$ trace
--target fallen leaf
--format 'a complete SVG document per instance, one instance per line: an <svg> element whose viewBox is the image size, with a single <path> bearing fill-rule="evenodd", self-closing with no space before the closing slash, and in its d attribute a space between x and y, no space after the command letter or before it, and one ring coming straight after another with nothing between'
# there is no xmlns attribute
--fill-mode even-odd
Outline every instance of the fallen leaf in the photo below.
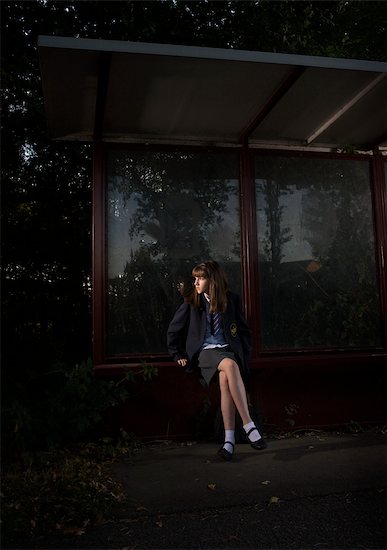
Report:
<svg viewBox="0 0 387 550"><path fill-rule="evenodd" d="M277 505L279 502L279 498L275 496L272 496L269 501L269 505Z"/></svg>
<svg viewBox="0 0 387 550"><path fill-rule="evenodd" d="M207 485L207 488L212 491L214 491L216 487L216 484L212 483L211 483Z"/></svg>
<svg viewBox="0 0 387 550"><path fill-rule="evenodd" d="M268 485L272 482L268 480L264 480L266 481L262 481L261 484L264 485Z"/></svg>
<svg viewBox="0 0 387 550"><path fill-rule="evenodd" d="M85 529L84 529L77 527L64 527L66 528L62 528L61 532L64 534L68 534L71 535L71 534L75 535L80 536L85 534Z"/></svg>

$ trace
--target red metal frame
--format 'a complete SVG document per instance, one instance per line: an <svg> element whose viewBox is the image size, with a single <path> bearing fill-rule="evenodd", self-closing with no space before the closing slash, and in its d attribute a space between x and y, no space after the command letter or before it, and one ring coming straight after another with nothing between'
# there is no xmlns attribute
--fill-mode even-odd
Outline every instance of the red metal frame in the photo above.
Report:
<svg viewBox="0 0 387 550"><path fill-rule="evenodd" d="M93 318L93 359L96 366L105 362L105 226L104 173L105 157L103 145L100 141L94 142L93 157L93 200L92 231L93 263L92 271L93 275L93 291L92 296Z"/></svg>
<svg viewBox="0 0 387 550"><path fill-rule="evenodd" d="M372 158L371 167L371 186L373 202L375 241L375 257L378 275L379 287L380 295L379 295L384 343L385 349L387 346L387 248L387 206L386 187L384 167L387 163L382 155L375 153Z"/></svg>
<svg viewBox="0 0 387 550"><path fill-rule="evenodd" d="M105 254L105 150L102 140L102 132L104 119L111 61L111 52L101 52L99 58L98 78L94 122L93 159L93 194L92 217L92 237L93 257L92 262L93 284L92 304L93 310L93 356L95 364L101 364L105 359L105 340L106 336L105 315L105 280L106 261Z"/></svg>
<svg viewBox="0 0 387 550"><path fill-rule="evenodd" d="M252 357L257 358L259 351L259 346L261 330L260 319L258 309L254 304L253 296L259 296L258 265L258 245L256 235L256 201L255 194L254 177L252 169L253 163L250 151L246 145L241 149L240 160L240 190L241 214L240 218L241 236L241 253L243 289L243 301L246 309L245 314L252 331L255 336L253 343Z"/></svg>
<svg viewBox="0 0 387 550"><path fill-rule="evenodd" d="M167 354L130 355L111 357L105 356L105 298L106 280L105 229L105 165L106 153L109 149L187 151L221 153L226 151L240 154L241 255L243 294L246 315L253 331L255 344L251 363L253 368L288 366L307 363L312 366L326 365L332 361L337 365L347 365L353 363L385 363L387 356L386 344L387 340L387 323L385 322L387 311L386 267L382 259L386 262L386 248L387 238L384 175L384 158L379 155L353 155L330 153L296 151L249 149L246 143L240 148L183 147L150 145L104 144L98 138L94 145L93 174L93 339L94 363L98 371L104 374L123 371L122 369L139 366L144 360L156 366L173 366ZM380 305L384 322L384 341L382 349L348 349L275 350L262 352L260 348L260 317L258 300L259 292L255 197L253 162L256 155L292 156L347 159L368 161L372 169L371 183L373 199L378 278L380 293Z"/></svg>

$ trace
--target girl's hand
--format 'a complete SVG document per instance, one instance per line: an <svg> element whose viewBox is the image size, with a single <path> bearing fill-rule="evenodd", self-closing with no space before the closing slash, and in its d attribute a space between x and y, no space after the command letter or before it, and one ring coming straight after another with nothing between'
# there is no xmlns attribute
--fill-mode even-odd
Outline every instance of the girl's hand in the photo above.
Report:
<svg viewBox="0 0 387 550"><path fill-rule="evenodd" d="M186 366L188 362L186 358L182 358L182 359L177 360L177 363L181 366L185 367Z"/></svg>

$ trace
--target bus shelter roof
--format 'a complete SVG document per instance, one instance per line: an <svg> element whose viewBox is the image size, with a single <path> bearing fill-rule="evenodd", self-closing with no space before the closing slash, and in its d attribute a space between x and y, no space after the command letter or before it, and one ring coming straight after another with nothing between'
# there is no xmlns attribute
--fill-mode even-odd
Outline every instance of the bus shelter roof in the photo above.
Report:
<svg viewBox="0 0 387 550"><path fill-rule="evenodd" d="M387 149L387 62L285 54L241 50L49 36L39 36L38 45L44 97L49 133L53 139L89 141L96 139L138 143L194 144L208 146L239 146L320 149L353 149L368 150Z"/></svg>

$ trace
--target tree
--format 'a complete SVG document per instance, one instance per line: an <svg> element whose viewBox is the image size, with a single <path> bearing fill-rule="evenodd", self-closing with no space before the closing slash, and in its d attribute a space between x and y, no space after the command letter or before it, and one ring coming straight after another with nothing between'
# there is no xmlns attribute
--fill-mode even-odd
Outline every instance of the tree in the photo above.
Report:
<svg viewBox="0 0 387 550"><path fill-rule="evenodd" d="M2 163L3 197L4 341L8 343L7 360L30 356L36 347L39 358L45 349L47 358L68 353L73 350L75 356L90 354L90 211L91 153L89 145L53 143L47 137L37 52L37 38L39 34L74 36L249 49L318 55L330 55L379 59L384 58L387 6L386 2L356 2L270 1L222 2L149 1L141 2L36 0L2 2L2 56L3 158Z"/></svg>

